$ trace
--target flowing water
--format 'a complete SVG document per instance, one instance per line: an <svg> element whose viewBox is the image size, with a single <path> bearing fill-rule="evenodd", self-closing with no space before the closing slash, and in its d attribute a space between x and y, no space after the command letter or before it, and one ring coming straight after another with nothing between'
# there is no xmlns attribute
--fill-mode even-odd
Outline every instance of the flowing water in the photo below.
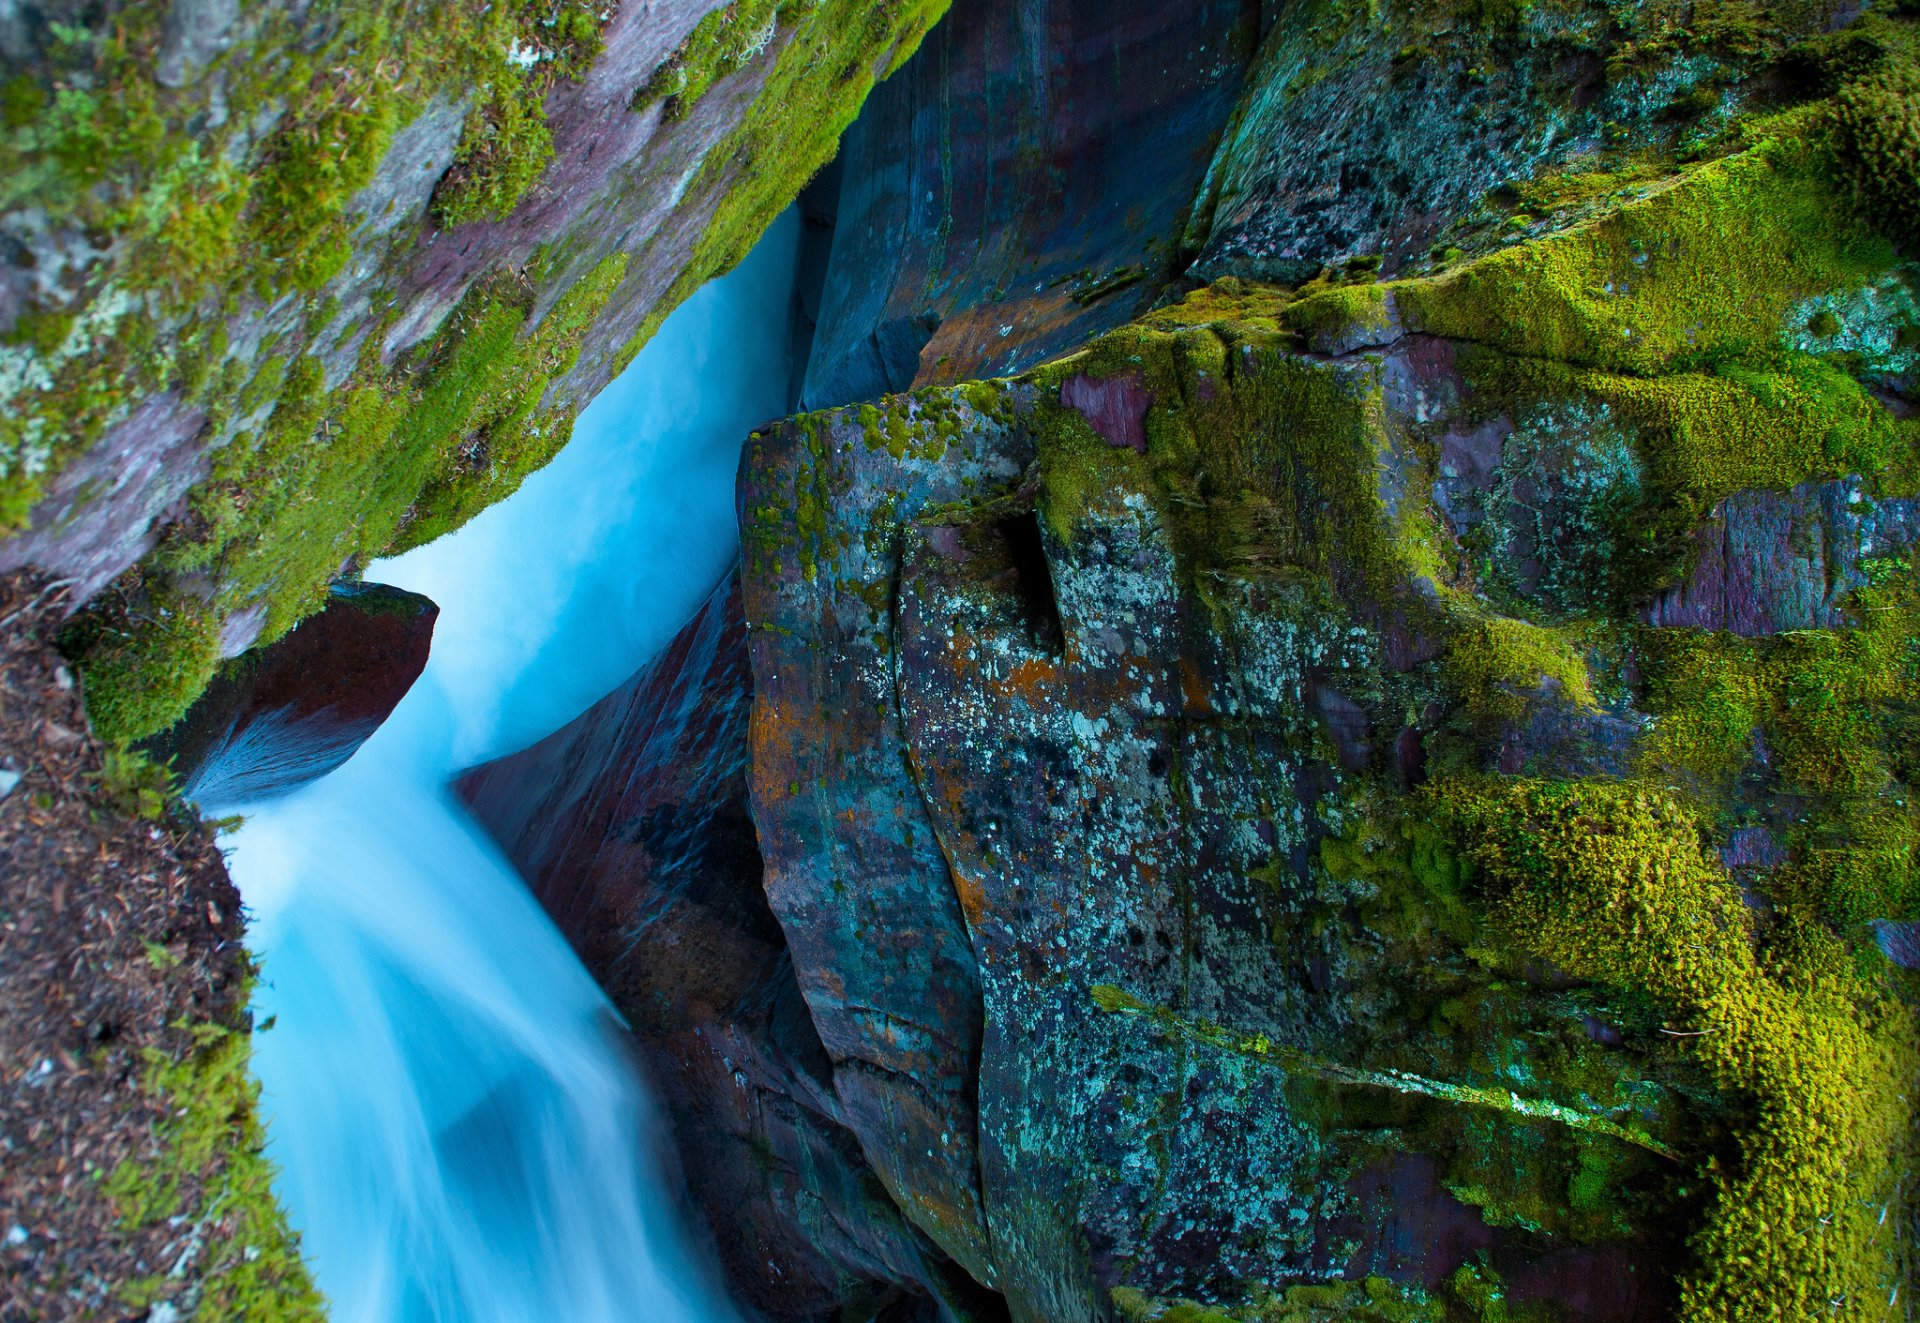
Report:
<svg viewBox="0 0 1920 1323"><path fill-rule="evenodd" d="M264 966L256 1013L275 1022L255 1040L280 1188L337 1323L671 1323L729 1318L703 1268L678 1235L676 1210L652 1162L656 1126L606 1001L506 863L452 801L445 784L461 768L522 746L563 724L627 676L689 617L734 555L733 477L740 443L754 425L785 412L791 371L789 319L800 224L790 213L740 268L678 309L630 368L583 413L570 447L512 498L440 542L371 568L367 577L427 593L442 607L428 669L392 718L344 767L293 797L256 808L230 840L233 872L255 916L250 939Z"/></svg>

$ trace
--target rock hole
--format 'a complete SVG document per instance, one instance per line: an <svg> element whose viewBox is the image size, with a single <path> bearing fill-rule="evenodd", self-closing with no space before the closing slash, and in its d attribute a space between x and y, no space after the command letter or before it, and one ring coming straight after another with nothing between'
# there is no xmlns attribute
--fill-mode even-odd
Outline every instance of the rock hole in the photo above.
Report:
<svg viewBox="0 0 1920 1323"><path fill-rule="evenodd" d="M1015 586L1023 602L1026 617L1035 645L1056 656L1064 650L1064 637L1055 588L1036 511L1029 510L1009 517L995 526L995 532L1006 544L1014 573Z"/></svg>

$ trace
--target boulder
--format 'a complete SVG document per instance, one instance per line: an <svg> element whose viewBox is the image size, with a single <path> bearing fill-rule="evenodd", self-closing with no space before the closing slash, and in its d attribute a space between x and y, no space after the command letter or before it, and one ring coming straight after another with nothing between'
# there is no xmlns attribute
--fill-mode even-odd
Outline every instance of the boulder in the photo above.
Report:
<svg viewBox="0 0 1920 1323"><path fill-rule="evenodd" d="M331 586L326 607L273 644L246 652L226 665L181 721L143 746L158 761L171 761L186 798L210 813L286 795L340 767L384 722L426 668L438 606L422 595L384 585L345 580Z"/></svg>

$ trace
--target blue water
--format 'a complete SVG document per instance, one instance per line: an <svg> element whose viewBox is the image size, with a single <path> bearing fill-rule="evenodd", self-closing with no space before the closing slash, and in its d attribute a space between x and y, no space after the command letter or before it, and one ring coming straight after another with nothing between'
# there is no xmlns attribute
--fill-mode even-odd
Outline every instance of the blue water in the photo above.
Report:
<svg viewBox="0 0 1920 1323"><path fill-rule="evenodd" d="M275 1022L255 1043L280 1189L337 1323L598 1323L602 1320L721 1323L731 1318L699 1255L691 1253L654 1160L660 1127L626 1056L608 1004L520 882L444 789L457 770L523 746L560 726L624 679L690 616L734 555L733 477L740 444L751 427L785 412L791 376L789 318L800 225L787 215L743 265L677 310L629 369L583 413L570 446L511 499L440 542L370 568L367 577L427 593L442 607L427 671L390 720L343 768L293 797L256 808L230 840L232 870L254 915L250 941L264 966L256 1013Z"/></svg>

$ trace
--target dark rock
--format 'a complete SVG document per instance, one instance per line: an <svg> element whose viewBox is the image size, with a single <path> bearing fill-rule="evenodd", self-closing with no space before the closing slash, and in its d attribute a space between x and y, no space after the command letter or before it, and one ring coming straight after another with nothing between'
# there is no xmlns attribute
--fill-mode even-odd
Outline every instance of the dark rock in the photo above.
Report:
<svg viewBox="0 0 1920 1323"><path fill-rule="evenodd" d="M499 842L633 1029L642 1064L670 1120L680 1166L735 1297L758 1316L776 1320L833 1319L858 1302L919 1301L949 1320L993 1313L983 1293L900 1214L843 1122L834 1066L809 1016L781 928L768 908L745 785L752 686L737 579L730 573L691 623L634 678L553 737L462 776L456 789Z"/></svg>
<svg viewBox="0 0 1920 1323"><path fill-rule="evenodd" d="M186 798L212 812L287 794L339 767L376 731L412 687L427 663L438 607L424 596L384 585L344 582L333 585L327 606L272 645L244 654L226 666L182 720L144 746L155 759L172 762Z"/></svg>
<svg viewBox="0 0 1920 1323"><path fill-rule="evenodd" d="M1048 0L1018 5L960 0L910 64L875 92L842 146L843 178L826 300L803 391L803 407L814 408L872 398L913 385L1011 373L1129 320L1150 304L1176 266L1177 235L1218 133L1229 117L1261 25L1259 6L1228 0L1166 6L1139 0Z"/></svg>
<svg viewBox="0 0 1920 1323"><path fill-rule="evenodd" d="M1226 133L1195 208L1192 239L1201 250L1193 273L1206 281L1228 274L1294 284L1356 255L1377 258L1387 274L1427 254L1430 245L1499 186L1544 174L1614 144L1665 142L1703 111L1676 117L1670 110L1689 91L1723 73L1725 59L1652 55L1629 68L1607 60L1627 40L1613 13L1601 5L1573 5L1464 22L1432 8L1391 4L1357 12L1330 0L1285 6L1268 40L1246 101ZM1825 15L1808 15L1809 32Z"/></svg>
<svg viewBox="0 0 1920 1323"><path fill-rule="evenodd" d="M1094 988L1117 987L1146 1004L1344 1061L1388 1062L1404 1026L1387 987L1424 976L1378 953L1358 907L1316 899L1319 847L1358 776L1420 777L1425 751L1373 687L1395 653L1432 656L1416 588L1342 612L1301 588L1298 569L1256 561L1226 573L1194 567L1195 506L1175 449L1072 443L1073 476L1054 486L1062 416L1090 432L1087 380L1069 363L996 391L925 391L886 404L911 434L905 446L868 446L858 409L765 429L743 459L744 599L756 685L750 781L770 906L783 928L850 1127L906 1214L1025 1320L1101 1320L1116 1285L1167 1298L1219 1299L1247 1283L1375 1273L1437 1283L1485 1248L1516 1268L1567 1242L1516 1238L1444 1188L1437 1159L1384 1167L1374 1183L1347 1179L1369 1163L1300 1106L1286 1077L1099 1010ZM1247 351L1229 376L1202 358L1189 367L1223 385L1208 402L1187 375L1155 420L1225 450L1227 435L1294 436L1346 416L1373 430L1355 453L1378 511L1418 496L1419 467L1363 419L1382 373L1427 374L1439 399L1446 358L1420 346L1421 362L1318 361L1312 415L1235 413L1282 397L1265 374L1300 388L1291 365ZM1641 729L1633 715L1581 708L1543 684L1508 728L1519 757L1546 765L1624 764ZM1657 1253L1609 1244L1584 1264L1605 1277L1665 1279ZM1602 1282L1577 1320L1628 1320L1639 1297ZM1344 542L1362 525L1318 502L1290 509ZM1249 484L1292 470L1242 465ZM1037 557L1008 528L1031 528Z"/></svg>
<svg viewBox="0 0 1920 1323"><path fill-rule="evenodd" d="M1920 970L1920 922L1898 922L1887 920L1874 920L1872 926L1879 948L1891 962L1903 969Z"/></svg>

